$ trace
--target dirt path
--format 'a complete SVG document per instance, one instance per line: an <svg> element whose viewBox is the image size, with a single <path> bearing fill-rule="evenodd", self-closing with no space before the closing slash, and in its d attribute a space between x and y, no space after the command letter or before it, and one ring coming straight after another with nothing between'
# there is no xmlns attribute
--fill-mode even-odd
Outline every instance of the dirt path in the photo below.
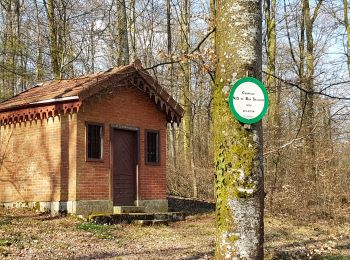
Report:
<svg viewBox="0 0 350 260"><path fill-rule="evenodd" d="M184 222L173 223L168 226L144 227L133 225L99 226L82 222L72 217L53 218L48 215L42 215L26 210L10 210L0 209L0 259L213 259L215 240L214 214L206 214L187 218ZM299 225L295 222L281 218L275 218L267 217L265 222L266 228L266 259L303 259L310 259L310 255L317 259L350 259L350 224L334 225L320 222L312 225Z"/></svg>

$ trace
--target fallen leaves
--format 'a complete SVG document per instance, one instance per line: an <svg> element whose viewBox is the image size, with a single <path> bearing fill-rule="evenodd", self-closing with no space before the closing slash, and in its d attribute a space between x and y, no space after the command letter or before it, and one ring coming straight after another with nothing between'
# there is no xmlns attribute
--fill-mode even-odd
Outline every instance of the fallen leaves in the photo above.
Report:
<svg viewBox="0 0 350 260"><path fill-rule="evenodd" d="M96 225L84 222L74 217L52 217L23 210L8 210L0 208L0 259L129 259L213 259L215 244L215 222L213 213L190 216L184 221L172 223L168 226L142 227L135 225ZM300 222L290 219L286 216L280 217L266 216L265 221L265 251L266 259L350 259L350 224L346 222L340 224L323 221L312 223Z"/></svg>

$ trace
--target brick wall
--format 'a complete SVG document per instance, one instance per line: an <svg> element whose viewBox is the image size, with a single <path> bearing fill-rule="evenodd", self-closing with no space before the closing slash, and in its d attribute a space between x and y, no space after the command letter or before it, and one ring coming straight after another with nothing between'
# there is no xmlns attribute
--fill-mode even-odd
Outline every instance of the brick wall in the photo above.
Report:
<svg viewBox="0 0 350 260"><path fill-rule="evenodd" d="M166 199L166 123L165 116L148 96L140 91L133 88L122 88L107 96L95 96L85 101L78 114L68 115L30 122L29 121L0 127L0 202L88 200L112 200L111 190L110 151L110 125L115 124L139 128L139 147L140 151L139 172L139 189L140 199L146 200L151 199ZM85 124L88 121L103 123L104 129L103 162L86 162L85 157L86 150L85 143ZM144 129L160 130L160 165L154 166L145 164Z"/></svg>
<svg viewBox="0 0 350 260"><path fill-rule="evenodd" d="M76 166L76 114L35 121L28 121L0 127L0 202L51 201L58 201L75 200L76 188L75 170Z"/></svg>
<svg viewBox="0 0 350 260"><path fill-rule="evenodd" d="M96 96L84 102L83 106L80 110L77 117L78 121L77 180L78 185L77 194L77 200L83 200L87 199L96 200L112 200L110 161L110 128L111 124L115 124L139 128L139 147L140 151L139 172L139 191L140 199L166 199L166 123L165 114L158 109L153 100L139 90L132 88L120 88L113 93L107 96ZM102 123L104 127L103 162L85 162L85 122L91 122ZM145 129L160 130L160 142L161 146L160 157L160 165L155 166L151 165L145 165L144 142Z"/></svg>

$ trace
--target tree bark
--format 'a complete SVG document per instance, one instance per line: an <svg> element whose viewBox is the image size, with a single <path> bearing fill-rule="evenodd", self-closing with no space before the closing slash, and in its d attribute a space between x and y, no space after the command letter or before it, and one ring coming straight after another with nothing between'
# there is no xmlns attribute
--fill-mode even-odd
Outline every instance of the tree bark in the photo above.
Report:
<svg viewBox="0 0 350 260"><path fill-rule="evenodd" d="M348 0L343 0L343 4L344 20L345 30L346 28L347 40L346 44L347 50L347 54L346 52L347 58L347 63L349 78L350 76L350 28L348 14Z"/></svg>
<svg viewBox="0 0 350 260"><path fill-rule="evenodd" d="M276 27L276 0L265 0L265 18L267 29L267 73L268 71L267 80L267 87L270 91L269 96L269 121L272 123L274 135L278 135L280 131L280 113L279 109L280 101L280 95L281 89L279 84L276 84L276 77L274 76L276 73L276 58L277 50Z"/></svg>
<svg viewBox="0 0 350 260"><path fill-rule="evenodd" d="M214 91L213 104L214 159L215 167L217 205L216 210L217 239L216 252L216 259L263 259L263 241L264 237L263 220L264 197L262 145L262 122L245 127L233 118L228 106L227 99L231 84L248 75L261 79L261 64L262 51L261 28L262 20L260 0L217 0L216 5L216 50L218 61L216 72L216 86Z"/></svg>
<svg viewBox="0 0 350 260"><path fill-rule="evenodd" d="M307 48L306 53L306 71L305 88L308 92L305 98L304 120L305 132L305 145L304 149L305 157L305 172L311 179L314 183L316 180L315 151L315 140L313 127L314 127L314 66L314 54L313 29L313 22L311 17L309 4L309 0L304 0L303 4L304 14L305 28Z"/></svg>
<svg viewBox="0 0 350 260"><path fill-rule="evenodd" d="M180 101L185 111L182 121L183 139L183 146L186 165L190 171L192 179L193 197L197 197L197 184L196 173L194 168L193 153L193 118L191 100L192 100L191 81L190 61L185 57L184 58L181 66L182 68L182 84ZM190 8L190 4L189 0L183 0L182 4L181 29L181 48L183 55L189 54L190 50L190 25L189 20Z"/></svg>
<svg viewBox="0 0 350 260"><path fill-rule="evenodd" d="M136 16L135 1L137 0L131 0L130 3L131 14L130 25L130 31L131 49L131 56L134 61L137 57L136 48Z"/></svg>
<svg viewBox="0 0 350 260"><path fill-rule="evenodd" d="M172 1L168 0L166 1L167 31L167 47L168 61L171 62L173 61L172 54L172 42L171 21L171 2ZM175 132L177 131L174 124L168 127L170 127L168 134L169 140L169 144L171 159L175 170L177 166L177 154L176 143L177 141ZM167 74L169 81L169 82L170 93L173 97L175 93L174 84L174 80L173 75L174 67L172 63L168 66L168 70Z"/></svg>
<svg viewBox="0 0 350 260"><path fill-rule="evenodd" d="M118 35L118 43L117 41L118 46L117 65L120 66L129 64L129 52L128 33L127 20L126 9L126 5L125 0L117 0L116 2L117 14L118 25L117 29Z"/></svg>
<svg viewBox="0 0 350 260"><path fill-rule="evenodd" d="M38 80L40 81L44 79L43 65L42 48L42 39L40 25L39 11L37 3L37 0L32 1L34 2L36 18L36 42L37 46L36 59L36 80Z"/></svg>
<svg viewBox="0 0 350 260"><path fill-rule="evenodd" d="M54 0L47 0L47 4L45 0L44 1L47 13L48 21L49 36L50 46L51 64L55 80L56 79L60 79L61 77L61 67L60 56L60 52L58 44L58 37L57 33L58 27L57 22L55 18L55 4Z"/></svg>
<svg viewBox="0 0 350 260"><path fill-rule="evenodd" d="M270 129L266 132L271 133L270 141L272 139L272 147L277 147L280 145L281 131L280 109L281 97L281 89L280 84L276 84L276 79L274 75L276 75L276 58L277 50L276 27L276 0L264 0L265 14L265 18L267 30L267 73L268 71L267 80L267 87L269 91L269 107L268 122L267 127ZM274 192L276 189L280 169L280 153L276 153L271 156L270 161L267 165L272 165L271 174L272 179L271 184L269 198L270 203L269 204L271 212L273 210L273 206Z"/></svg>
<svg viewBox="0 0 350 260"><path fill-rule="evenodd" d="M15 23L14 10L13 6L16 3L11 0L3 2L3 7L5 11L4 19L4 27L2 43L2 53L3 51L2 65L7 69L5 70L2 69L2 89L1 98L4 99L8 98L14 95L15 91L15 81L16 81L14 72L16 71L16 48L17 48L15 31Z"/></svg>

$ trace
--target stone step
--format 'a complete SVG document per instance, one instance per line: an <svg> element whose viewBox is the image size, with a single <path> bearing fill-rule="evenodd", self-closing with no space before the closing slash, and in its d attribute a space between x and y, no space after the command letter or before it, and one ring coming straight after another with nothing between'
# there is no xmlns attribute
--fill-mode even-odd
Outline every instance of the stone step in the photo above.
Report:
<svg viewBox="0 0 350 260"><path fill-rule="evenodd" d="M171 222L181 221L185 220L185 214L182 212L166 212L164 213L155 213L154 215L154 219L157 220L167 220Z"/></svg>
<svg viewBox="0 0 350 260"><path fill-rule="evenodd" d="M96 224L129 224L133 222L135 220L154 220L154 214L140 213L123 213L119 214L104 214L90 215L89 217L89 221Z"/></svg>
<svg viewBox="0 0 350 260"><path fill-rule="evenodd" d="M141 206L114 206L113 209L113 213L115 214L132 213L145 213L145 207Z"/></svg>
<svg viewBox="0 0 350 260"><path fill-rule="evenodd" d="M93 223L98 224L123 224L138 223L138 221L142 223L144 222L146 223L141 225L148 225L146 224L153 225L162 224L166 225L168 222L172 222L185 220L185 214L181 212L167 212L163 213L132 213L110 214L104 214L90 215L88 220ZM154 221L154 224L149 222Z"/></svg>
<svg viewBox="0 0 350 260"><path fill-rule="evenodd" d="M133 223L137 225L144 226L153 226L164 225L168 225L168 221L166 220L159 220L153 219L155 220L136 220L131 223Z"/></svg>

